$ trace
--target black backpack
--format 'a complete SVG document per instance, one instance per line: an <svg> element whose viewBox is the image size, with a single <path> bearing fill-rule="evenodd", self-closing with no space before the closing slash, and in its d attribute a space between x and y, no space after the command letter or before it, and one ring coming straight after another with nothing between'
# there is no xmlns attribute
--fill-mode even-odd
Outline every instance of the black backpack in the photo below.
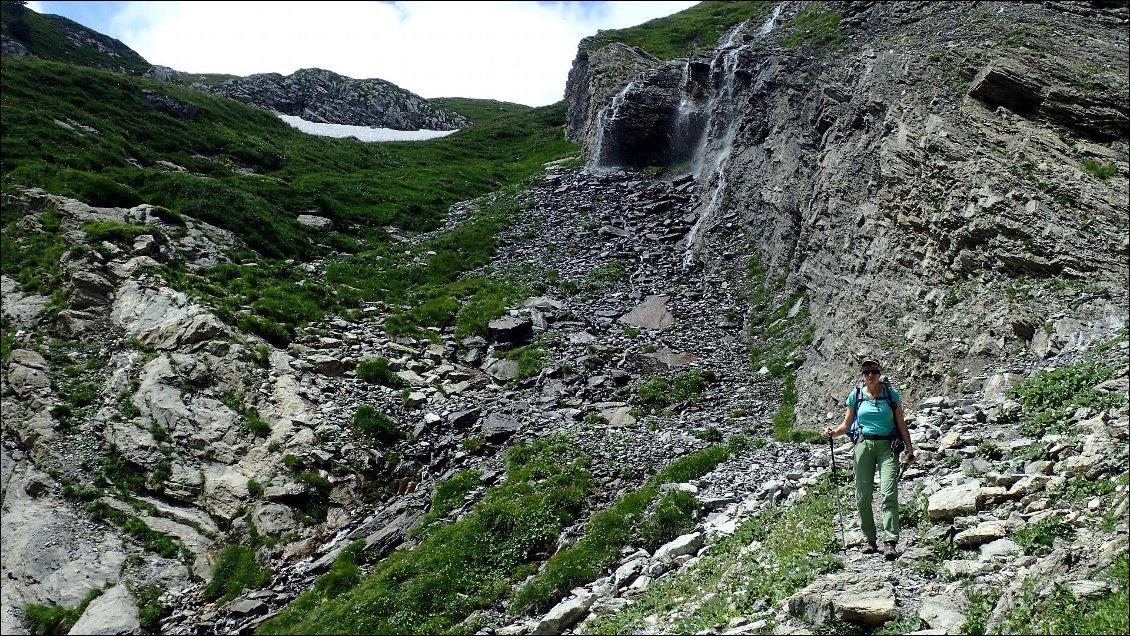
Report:
<svg viewBox="0 0 1130 636"><path fill-rule="evenodd" d="M850 426L847 434L854 444L859 442L862 438L862 428L858 418L859 407L865 399L870 399L865 396L864 391L866 384L861 382L855 389L856 418ZM888 404L893 416L896 405L893 399L890 380L886 375L881 375L880 380L880 396L876 399L884 399ZM892 448L897 454L906 446L899 435L897 424L891 434Z"/></svg>

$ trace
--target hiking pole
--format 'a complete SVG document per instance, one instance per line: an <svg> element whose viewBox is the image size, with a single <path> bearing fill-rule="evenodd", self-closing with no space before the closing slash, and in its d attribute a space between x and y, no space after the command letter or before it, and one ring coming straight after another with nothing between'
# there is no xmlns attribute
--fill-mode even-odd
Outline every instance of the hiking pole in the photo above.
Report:
<svg viewBox="0 0 1130 636"><path fill-rule="evenodd" d="M839 488L836 473L836 468L834 456L834 437L829 436L831 465L833 488L833 492L837 516L839 521L840 541L843 550L846 550L846 542L844 532L842 514L842 507L839 494Z"/></svg>

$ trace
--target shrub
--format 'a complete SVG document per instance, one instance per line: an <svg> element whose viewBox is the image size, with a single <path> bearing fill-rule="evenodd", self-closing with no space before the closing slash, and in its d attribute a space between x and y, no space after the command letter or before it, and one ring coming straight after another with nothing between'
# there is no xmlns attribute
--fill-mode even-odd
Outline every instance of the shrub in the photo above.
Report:
<svg viewBox="0 0 1130 636"><path fill-rule="evenodd" d="M370 442L383 447L389 446L405 436L395 422L386 415L368 405L359 405L356 410L351 425L356 435Z"/></svg>
<svg viewBox="0 0 1130 636"><path fill-rule="evenodd" d="M25 609L25 617L33 634L53 635L58 634L67 634L85 611L88 605L104 591L100 587L91 590L79 605L70 609L60 606L48 606L36 604L29 604Z"/></svg>
<svg viewBox="0 0 1130 636"><path fill-rule="evenodd" d="M1092 159L1087 159L1083 161L1083 166L1087 171L1100 180L1104 180L1117 174L1117 167L1115 163L1102 164Z"/></svg>
<svg viewBox="0 0 1130 636"><path fill-rule="evenodd" d="M1028 525L1015 533L1015 542L1024 549L1025 553L1030 555L1042 550L1043 548L1052 546L1056 538L1070 538L1074 533L1074 529L1058 516L1052 516Z"/></svg>
<svg viewBox="0 0 1130 636"><path fill-rule="evenodd" d="M698 500L691 494L681 490L673 490L662 497L656 504L654 509L640 527L640 533L643 547L653 553L657 548L694 528L694 517L698 507Z"/></svg>
<svg viewBox="0 0 1130 636"><path fill-rule="evenodd" d="M272 574L258 564L254 551L237 544L227 546L220 554L212 578L202 591L203 597L208 600L216 600L218 604L223 604L233 599L246 589L257 588L266 585Z"/></svg>
<svg viewBox="0 0 1130 636"><path fill-rule="evenodd" d="M360 361L357 366L356 371L357 376L363 380L391 388L403 388L407 386L407 383L393 372L389 367L390 363L388 359L381 357L374 359L368 359Z"/></svg>

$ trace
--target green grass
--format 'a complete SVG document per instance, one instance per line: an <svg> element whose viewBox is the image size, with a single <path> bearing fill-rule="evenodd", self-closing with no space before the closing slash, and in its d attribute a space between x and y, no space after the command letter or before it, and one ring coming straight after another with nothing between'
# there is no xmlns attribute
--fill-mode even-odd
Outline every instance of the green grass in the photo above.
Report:
<svg viewBox="0 0 1130 636"><path fill-rule="evenodd" d="M1101 180L1105 180L1117 173L1117 166L1114 162L1103 164L1091 159L1085 159L1082 165L1092 175Z"/></svg>
<svg viewBox="0 0 1130 636"><path fill-rule="evenodd" d="M351 425L355 434L362 439L381 447L388 447L405 436L395 422L385 414L368 405L359 405L351 421Z"/></svg>
<svg viewBox="0 0 1130 636"><path fill-rule="evenodd" d="M111 69L120 69L132 74L143 74L150 66L141 56L117 40L90 30L62 16L37 13L19 6L16 2L4 1L0 10L0 20L4 25L5 34L11 36L25 46L31 54L41 58L56 60L86 66ZM113 55L91 46L80 46L71 42L67 36L68 31L85 31L113 51Z"/></svg>
<svg viewBox="0 0 1130 636"><path fill-rule="evenodd" d="M693 400L699 396L705 387L707 376L701 371L694 370L677 373L671 378L660 376L636 386L634 390L639 401L644 404L656 407L664 407Z"/></svg>
<svg viewBox="0 0 1130 636"><path fill-rule="evenodd" d="M830 49L838 47L846 38L846 34L840 26L842 16L841 12L828 10L826 4L822 2L807 4L791 21L781 28L790 34L781 39L781 44L787 47L812 46L824 49Z"/></svg>
<svg viewBox="0 0 1130 636"><path fill-rule="evenodd" d="M588 460L575 455L575 447L562 436L514 446L507 454L507 479L503 484L490 488L472 512L456 523L431 528L416 550L398 550L375 566L369 576L334 597L316 587L259 627L259 633L439 633L451 630L476 609L489 606L508 592L510 587L551 551L560 532L579 513L589 485ZM441 498L449 506L470 478L460 478Z"/></svg>
<svg viewBox="0 0 1130 636"><path fill-rule="evenodd" d="M11 183L39 186L62 195L95 197L103 204L144 200L239 233L260 255L305 257L319 252L320 237L296 224L296 214L311 209L334 220L346 235L381 239L380 226L391 224L411 230L435 228L452 203L476 197L537 173L544 162L567 156L575 150L559 134L565 113L564 103L534 110L467 100L450 102L482 117L472 127L448 137L430 141L374 144L312 136L298 131L261 109L179 86L39 60L4 60L2 114L6 149L1 164ZM200 109L193 120L181 120L154 109L141 94L147 90ZM187 173L170 173L154 168L137 168L125 161L130 156L146 167L161 159L186 167ZM68 131L53 122L69 118L97 128L98 135ZM237 174L232 167L250 168L262 176Z"/></svg>
<svg viewBox="0 0 1130 636"><path fill-rule="evenodd" d="M0 238L0 251L4 255L0 262L0 272L18 281L24 293L48 295L62 287L62 271L58 260L66 250L66 244L60 231L60 220L56 211L50 208L39 214L39 219L44 230L42 233L27 233L17 225L20 216L4 203L1 218L4 229Z"/></svg>
<svg viewBox="0 0 1130 636"><path fill-rule="evenodd" d="M1026 436L1038 438L1047 433L1069 433L1073 430L1068 423L1068 416L1080 407L1090 407L1098 410L1112 408L1125 403L1127 398L1125 394L1097 392L1094 387L1114 377L1119 369L1088 359L1051 371L1043 371L1009 389L1008 395L1022 404L1021 422L1017 429Z"/></svg>
<svg viewBox="0 0 1130 636"><path fill-rule="evenodd" d="M789 508L772 507L764 510L742 524L734 534L711 546L696 564L654 583L630 605L614 615L601 616L586 626L584 634L616 634L641 633L647 629L646 617L671 615L672 622L665 625L665 632L690 634L727 624L734 616L750 617L764 611L808 584L818 576L841 568L842 564L835 555L838 549L833 522L835 515L835 491L829 479L823 479L804 498ZM746 550L755 540L761 544L757 550ZM761 598L769 603L761 610L756 609Z"/></svg>
<svg viewBox="0 0 1130 636"><path fill-rule="evenodd" d="M681 57L706 50L713 49L721 35L730 27L746 20L759 19L767 15L776 3L772 2L731 2L705 1L678 13L662 18L658 18L630 28L605 30L596 35L587 46L591 49L601 48L612 42L618 42L641 48L656 57L665 60Z"/></svg>
<svg viewBox="0 0 1130 636"><path fill-rule="evenodd" d="M234 262L197 275L173 263L162 270L171 285L214 306L220 319L286 347L299 327L322 318L326 312L353 309L370 299L414 308L389 318L390 331L457 325L461 335L485 332L488 320L527 288L484 276L464 279L465 274L488 263L496 246L496 236L522 205L519 185L541 172L543 163L576 154L576 147L563 141L566 103L536 109L487 100L451 99L436 102L472 118L474 125L448 137L429 141L374 144L305 135L262 110L185 87L48 61L4 59L0 117L5 143L0 165L5 195L13 185L33 186L102 206L131 206L144 202L160 206L162 218L182 227L186 215L234 232L249 247L232 255ZM63 243L56 233L27 236L12 225L19 216L4 207L4 270L30 291L57 289ZM475 218L421 245L406 257L403 246L392 241L382 227L392 225L411 232L438 228L451 204L499 191L481 203ZM335 259L324 278L314 279L286 259L309 260L332 252L352 254L343 261ZM179 119L155 109L142 95L145 90L199 110L192 119ZM124 239L153 230L117 224L91 224L92 238ZM310 211L335 221L334 232L318 233L296 223L296 215ZM96 134L69 130L54 123L70 119L99 130ZM187 168L181 174L152 167L160 159ZM58 227L57 218L44 213L44 225Z"/></svg>
<svg viewBox="0 0 1130 636"><path fill-rule="evenodd" d="M262 587L270 581L271 573L258 564L254 550L238 545L229 545L220 553L211 579L201 593L206 600L213 600L222 605L236 597L244 590Z"/></svg>
<svg viewBox="0 0 1130 636"><path fill-rule="evenodd" d="M403 388L408 384L390 369L390 361L382 357L374 359L366 359L359 362L356 369L356 373L359 378L368 382L373 383L392 388Z"/></svg>
<svg viewBox="0 0 1130 636"><path fill-rule="evenodd" d="M1028 525L1017 531L1013 537L1017 544L1023 548L1025 553L1030 555L1045 551L1053 546L1055 539L1060 538L1066 539L1072 537L1075 533L1074 529L1058 516L1053 516Z"/></svg>
<svg viewBox="0 0 1130 636"><path fill-rule="evenodd" d="M807 303L790 319L787 314L795 304L804 298L803 293L797 293L770 310L770 300L784 281L767 282L763 268L755 257L750 260L751 305L753 309L750 319L751 330L757 337L750 347L750 363L753 368L765 367L771 372L764 380L780 382L781 394L778 409L772 419L773 437L779 441L818 443L825 439L819 432L796 428L795 406L798 399L796 387L796 370L804 360L804 349L812 340L814 332Z"/></svg>
<svg viewBox="0 0 1130 636"><path fill-rule="evenodd" d="M511 611L522 612L545 612L573 588L596 579L618 556L622 547L636 541L642 541L641 524L647 521L646 512L659 493L659 485L666 483L681 483L704 475L729 456L729 449L725 446L713 446L677 460L661 471L641 488L622 497L608 509L595 514L585 528L584 535L576 544L558 551L548 561L543 571L533 580L516 591L510 600Z"/></svg>
<svg viewBox="0 0 1130 636"><path fill-rule="evenodd" d="M73 626L86 610L87 606L104 591L100 588L91 589L83 600L75 607L70 609L60 606L48 606L37 604L30 604L25 607L24 612L29 630L36 635L61 635L68 634Z"/></svg>
<svg viewBox="0 0 1130 636"><path fill-rule="evenodd" d="M424 534L428 527L445 517L463 505L468 493L480 484L482 472L477 470L464 470L438 484L434 493L430 509L423 517L419 526L413 530L413 534L418 536Z"/></svg>
<svg viewBox="0 0 1130 636"><path fill-rule="evenodd" d="M1099 578L1112 584L1113 591L1094 599L1077 599L1065 586L1057 584L1051 587L1050 591L1042 591L1043 583L1030 579L1021 590L1011 607L1002 616L1001 629L1003 633L1026 634L1121 634L1130 633L1130 620L1127 610L1130 599L1130 571L1127 554L1123 552L1117 559Z"/></svg>

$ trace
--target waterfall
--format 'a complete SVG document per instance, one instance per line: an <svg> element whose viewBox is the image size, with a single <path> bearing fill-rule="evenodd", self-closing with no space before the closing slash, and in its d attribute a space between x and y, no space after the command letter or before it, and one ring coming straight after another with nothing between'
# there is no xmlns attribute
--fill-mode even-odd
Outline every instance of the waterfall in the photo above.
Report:
<svg viewBox="0 0 1130 636"><path fill-rule="evenodd" d="M624 101L626 96L637 82L633 79L597 114L597 126L596 145L592 165L598 168L604 166L604 139L609 125L614 123L619 117L619 110Z"/></svg>
<svg viewBox="0 0 1130 636"><path fill-rule="evenodd" d="M782 5L778 4L773 10L768 19L763 23L758 32L758 34L763 36L768 34L772 31L776 24L776 21L781 13Z"/></svg>
<svg viewBox="0 0 1130 636"><path fill-rule="evenodd" d="M708 120L702 148L697 154L695 177L700 183L705 173L707 146L713 145L709 152L713 159L710 163L710 171L705 184L710 193L686 239L682 267L685 272L693 268L695 250L704 226L712 219L722 206L726 185L726 169L731 157L733 141L737 133L739 120L737 103L739 92L736 82L736 72L742 47L723 49L713 62L711 72L712 84L721 85L712 95L708 103Z"/></svg>

